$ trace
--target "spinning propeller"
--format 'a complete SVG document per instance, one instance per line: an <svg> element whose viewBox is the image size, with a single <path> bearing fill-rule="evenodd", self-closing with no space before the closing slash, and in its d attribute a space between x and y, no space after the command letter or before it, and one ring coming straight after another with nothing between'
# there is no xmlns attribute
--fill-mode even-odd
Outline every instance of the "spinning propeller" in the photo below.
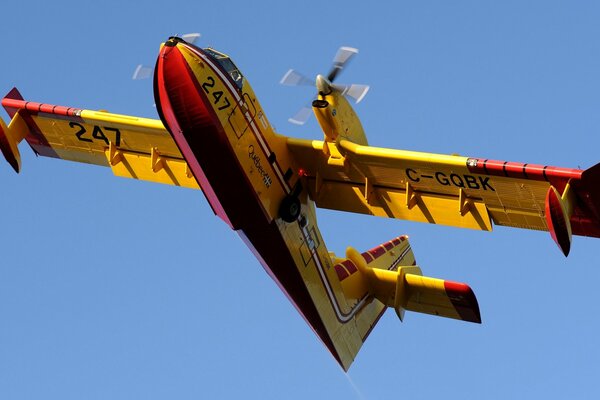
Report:
<svg viewBox="0 0 600 400"><path fill-rule="evenodd" d="M152 77L154 67L141 64L139 64L136 68L133 74L132 79L137 80L147 79ZM181 36L182 39L188 43L193 44L201 37L201 33L189 33Z"/></svg>
<svg viewBox="0 0 600 400"><path fill-rule="evenodd" d="M358 50L350 47L340 47L333 60L333 64L327 76L317 75L316 80L316 84L319 94L326 95L334 91L342 93L340 94L353 98L357 104L362 100L369 90L369 85L352 84L348 85L334 84L332 83L355 55L358 54ZM283 77L280 82L282 85L293 86L311 86L315 85L315 81L292 69L290 69ZM312 114L312 107L305 106L292 117L287 120L290 122L299 125L303 125L309 119Z"/></svg>

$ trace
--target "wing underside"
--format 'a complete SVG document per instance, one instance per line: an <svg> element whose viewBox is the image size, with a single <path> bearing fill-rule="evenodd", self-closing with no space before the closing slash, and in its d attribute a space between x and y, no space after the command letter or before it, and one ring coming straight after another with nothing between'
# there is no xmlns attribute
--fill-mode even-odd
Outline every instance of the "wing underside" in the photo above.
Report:
<svg viewBox="0 0 600 400"><path fill-rule="evenodd" d="M551 186L560 194L565 194L568 185L571 189L571 209L568 215L573 234L600 237L600 194L598 189L600 178L600 164L586 171L582 170L423 153L362 146L343 140L336 146L330 143L289 138L288 144L304 174L310 195L319 207L400 219L484 230L492 230L492 224L536 230L550 230L547 217L548 195Z"/></svg>
<svg viewBox="0 0 600 400"><path fill-rule="evenodd" d="M25 101L15 88L1 102L11 118L11 122L7 127L3 122L0 131L0 146L4 155L16 171L20 170L20 156L16 146L21 140L25 140L37 155L110 167L114 174L119 176L198 189L199 187L186 162L169 133L159 120L141 118L109 113L104 111L94 111Z"/></svg>

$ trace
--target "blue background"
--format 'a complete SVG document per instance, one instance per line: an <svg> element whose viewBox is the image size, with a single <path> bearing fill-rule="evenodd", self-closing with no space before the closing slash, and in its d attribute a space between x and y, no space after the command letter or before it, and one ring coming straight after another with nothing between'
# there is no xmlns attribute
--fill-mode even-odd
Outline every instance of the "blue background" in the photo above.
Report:
<svg viewBox="0 0 600 400"><path fill-rule="evenodd" d="M408 313L403 324L389 311L373 331L348 374L344 373L234 232L213 215L201 192L112 177L110 169L39 158L22 145L23 167L19 176L3 161L0 168L0 399L320 398L380 399L385 398L597 398L599 367L598 239L574 237L571 255L565 259L547 233L497 227L493 234L320 210L320 225L329 248L342 255L347 244L364 250L401 234L409 234L418 262L426 274L469 283L478 296L484 324L478 325ZM6 2L2 8L0 74L0 92L17 86L28 100L155 118L151 82L130 80L137 63L154 64L160 42L174 34L201 31L200 46L212 46L231 55L254 88L270 120L281 134L319 139L323 136L314 119L304 127L290 125L286 119L309 101L315 91L279 86L279 79L292 66L311 76L326 72L339 45L358 47L361 52L338 81L371 84L371 91L357 108L371 145L586 169L599 161L600 94L600 5L596 2L529 1L327 2L190 1L158 3L114 1L89 2L55 1Z"/></svg>

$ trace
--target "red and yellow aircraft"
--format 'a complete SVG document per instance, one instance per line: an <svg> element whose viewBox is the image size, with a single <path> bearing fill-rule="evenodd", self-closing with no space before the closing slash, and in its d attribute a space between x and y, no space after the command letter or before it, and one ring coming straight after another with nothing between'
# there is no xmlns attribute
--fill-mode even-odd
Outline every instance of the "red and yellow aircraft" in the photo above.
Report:
<svg viewBox="0 0 600 400"><path fill-rule="evenodd" d="M215 214L239 234L266 270L344 369L348 369L366 338L387 307L393 307L402 320L405 310L481 323L477 298L466 284L422 276L406 236L400 236L362 253L350 247L343 258L328 252L318 228L315 207L490 231L492 224L549 231L566 256L569 252L572 234L600 237L600 164L584 170L369 147L361 123L345 96L352 88L331 84L345 62L337 63L327 77L317 76L318 97L311 105L324 133L324 141L296 139L275 134L249 83L228 56L210 48L201 49L174 36L161 46L154 74L154 93L160 120L25 101L15 88L1 101L11 118L9 126L0 120L0 148L7 161L18 173L21 165L18 144L24 139L38 155L107 166L118 176L201 189Z"/></svg>

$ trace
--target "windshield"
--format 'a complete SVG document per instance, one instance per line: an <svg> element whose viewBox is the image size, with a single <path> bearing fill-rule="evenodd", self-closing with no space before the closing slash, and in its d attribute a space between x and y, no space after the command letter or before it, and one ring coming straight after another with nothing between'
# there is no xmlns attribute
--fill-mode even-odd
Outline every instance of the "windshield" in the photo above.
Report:
<svg viewBox="0 0 600 400"><path fill-rule="evenodd" d="M210 48L205 48L204 50L206 54L210 56L214 60L228 73L233 80L237 87L241 90L243 85L243 76L235 65L229 57Z"/></svg>

